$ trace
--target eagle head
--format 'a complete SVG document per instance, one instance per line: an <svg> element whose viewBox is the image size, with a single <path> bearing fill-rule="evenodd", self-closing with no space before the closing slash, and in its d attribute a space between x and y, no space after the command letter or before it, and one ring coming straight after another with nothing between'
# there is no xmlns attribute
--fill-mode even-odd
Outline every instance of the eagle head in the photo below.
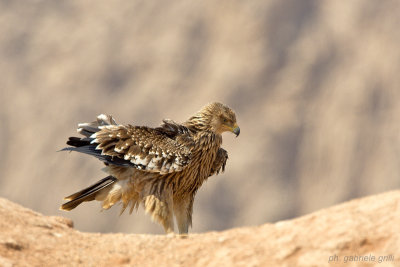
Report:
<svg viewBox="0 0 400 267"><path fill-rule="evenodd" d="M237 137L240 133L240 129L237 123L235 113L232 109L227 106L223 104L218 102L214 102L209 104L205 106L194 116L190 120L196 128L204 130L210 130L218 134L222 134L224 132L233 132Z"/></svg>

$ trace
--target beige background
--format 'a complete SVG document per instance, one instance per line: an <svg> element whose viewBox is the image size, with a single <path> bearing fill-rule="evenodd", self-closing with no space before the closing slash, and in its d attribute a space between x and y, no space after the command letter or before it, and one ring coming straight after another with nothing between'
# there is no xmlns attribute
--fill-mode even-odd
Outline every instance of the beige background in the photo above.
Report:
<svg viewBox="0 0 400 267"><path fill-rule="evenodd" d="M64 144L68 136L74 135L77 123L91 121L100 113L110 113L121 123L155 126L164 118L182 121L208 102L219 101L226 103L236 111L241 131L239 139L230 134L224 134L224 147L230 153L226 173L210 179L199 191L195 204L193 232L199 232L265 223L294 217L353 198L400 188L400 5L398 1L355 0L351 1L233 1L8 1L2 0L0 7L0 195L48 215L63 215L73 219L77 228L84 231L148 233L162 233L162 229L141 213L118 217L118 207L99 213L99 203L86 203L70 213L57 211L63 197L84 187L105 176L100 170L102 164L93 158L78 154L56 153Z"/></svg>

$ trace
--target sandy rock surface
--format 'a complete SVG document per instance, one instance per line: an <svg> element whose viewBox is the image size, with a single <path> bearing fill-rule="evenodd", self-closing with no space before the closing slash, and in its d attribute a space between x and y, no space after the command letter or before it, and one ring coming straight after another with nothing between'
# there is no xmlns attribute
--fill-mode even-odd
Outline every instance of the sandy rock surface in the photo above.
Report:
<svg viewBox="0 0 400 267"><path fill-rule="evenodd" d="M310 214L296 219L253 227L232 229L227 231L191 235L187 238L152 235L83 233L73 229L73 222L65 217L45 216L4 199L0 199L0 266L156 266L313 266L400 266L400 191L393 191L355 200Z"/></svg>

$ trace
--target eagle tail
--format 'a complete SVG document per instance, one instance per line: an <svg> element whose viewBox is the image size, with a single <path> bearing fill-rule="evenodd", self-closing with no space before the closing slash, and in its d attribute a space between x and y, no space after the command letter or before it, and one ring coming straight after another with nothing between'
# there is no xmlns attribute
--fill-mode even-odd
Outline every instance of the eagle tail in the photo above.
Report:
<svg viewBox="0 0 400 267"><path fill-rule="evenodd" d="M96 183L82 190L64 198L65 200L69 200L69 201L63 204L60 208L60 210L70 211L79 205L83 202L95 200L97 195L105 190L109 190L111 189L113 184L117 181L117 178L116 178L112 176L107 176Z"/></svg>

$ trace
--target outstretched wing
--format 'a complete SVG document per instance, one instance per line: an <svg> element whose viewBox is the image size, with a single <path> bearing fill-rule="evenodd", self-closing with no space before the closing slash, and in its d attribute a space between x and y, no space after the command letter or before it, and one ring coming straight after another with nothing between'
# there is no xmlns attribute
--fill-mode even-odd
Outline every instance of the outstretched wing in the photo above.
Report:
<svg viewBox="0 0 400 267"><path fill-rule="evenodd" d="M122 166L133 167L145 171L154 172L158 172L162 174L180 171L188 165L191 155L191 140L189 131L182 131L182 128L177 128L182 132L177 132L174 136L170 131L168 135L161 127L155 129L143 126L121 125L117 125L110 115L107 120L111 123L92 123L80 124L79 132L86 136L82 138L71 137L67 143L72 146L63 150L69 150L76 151L92 155L110 164ZM99 115L98 120L102 118L106 115Z"/></svg>

